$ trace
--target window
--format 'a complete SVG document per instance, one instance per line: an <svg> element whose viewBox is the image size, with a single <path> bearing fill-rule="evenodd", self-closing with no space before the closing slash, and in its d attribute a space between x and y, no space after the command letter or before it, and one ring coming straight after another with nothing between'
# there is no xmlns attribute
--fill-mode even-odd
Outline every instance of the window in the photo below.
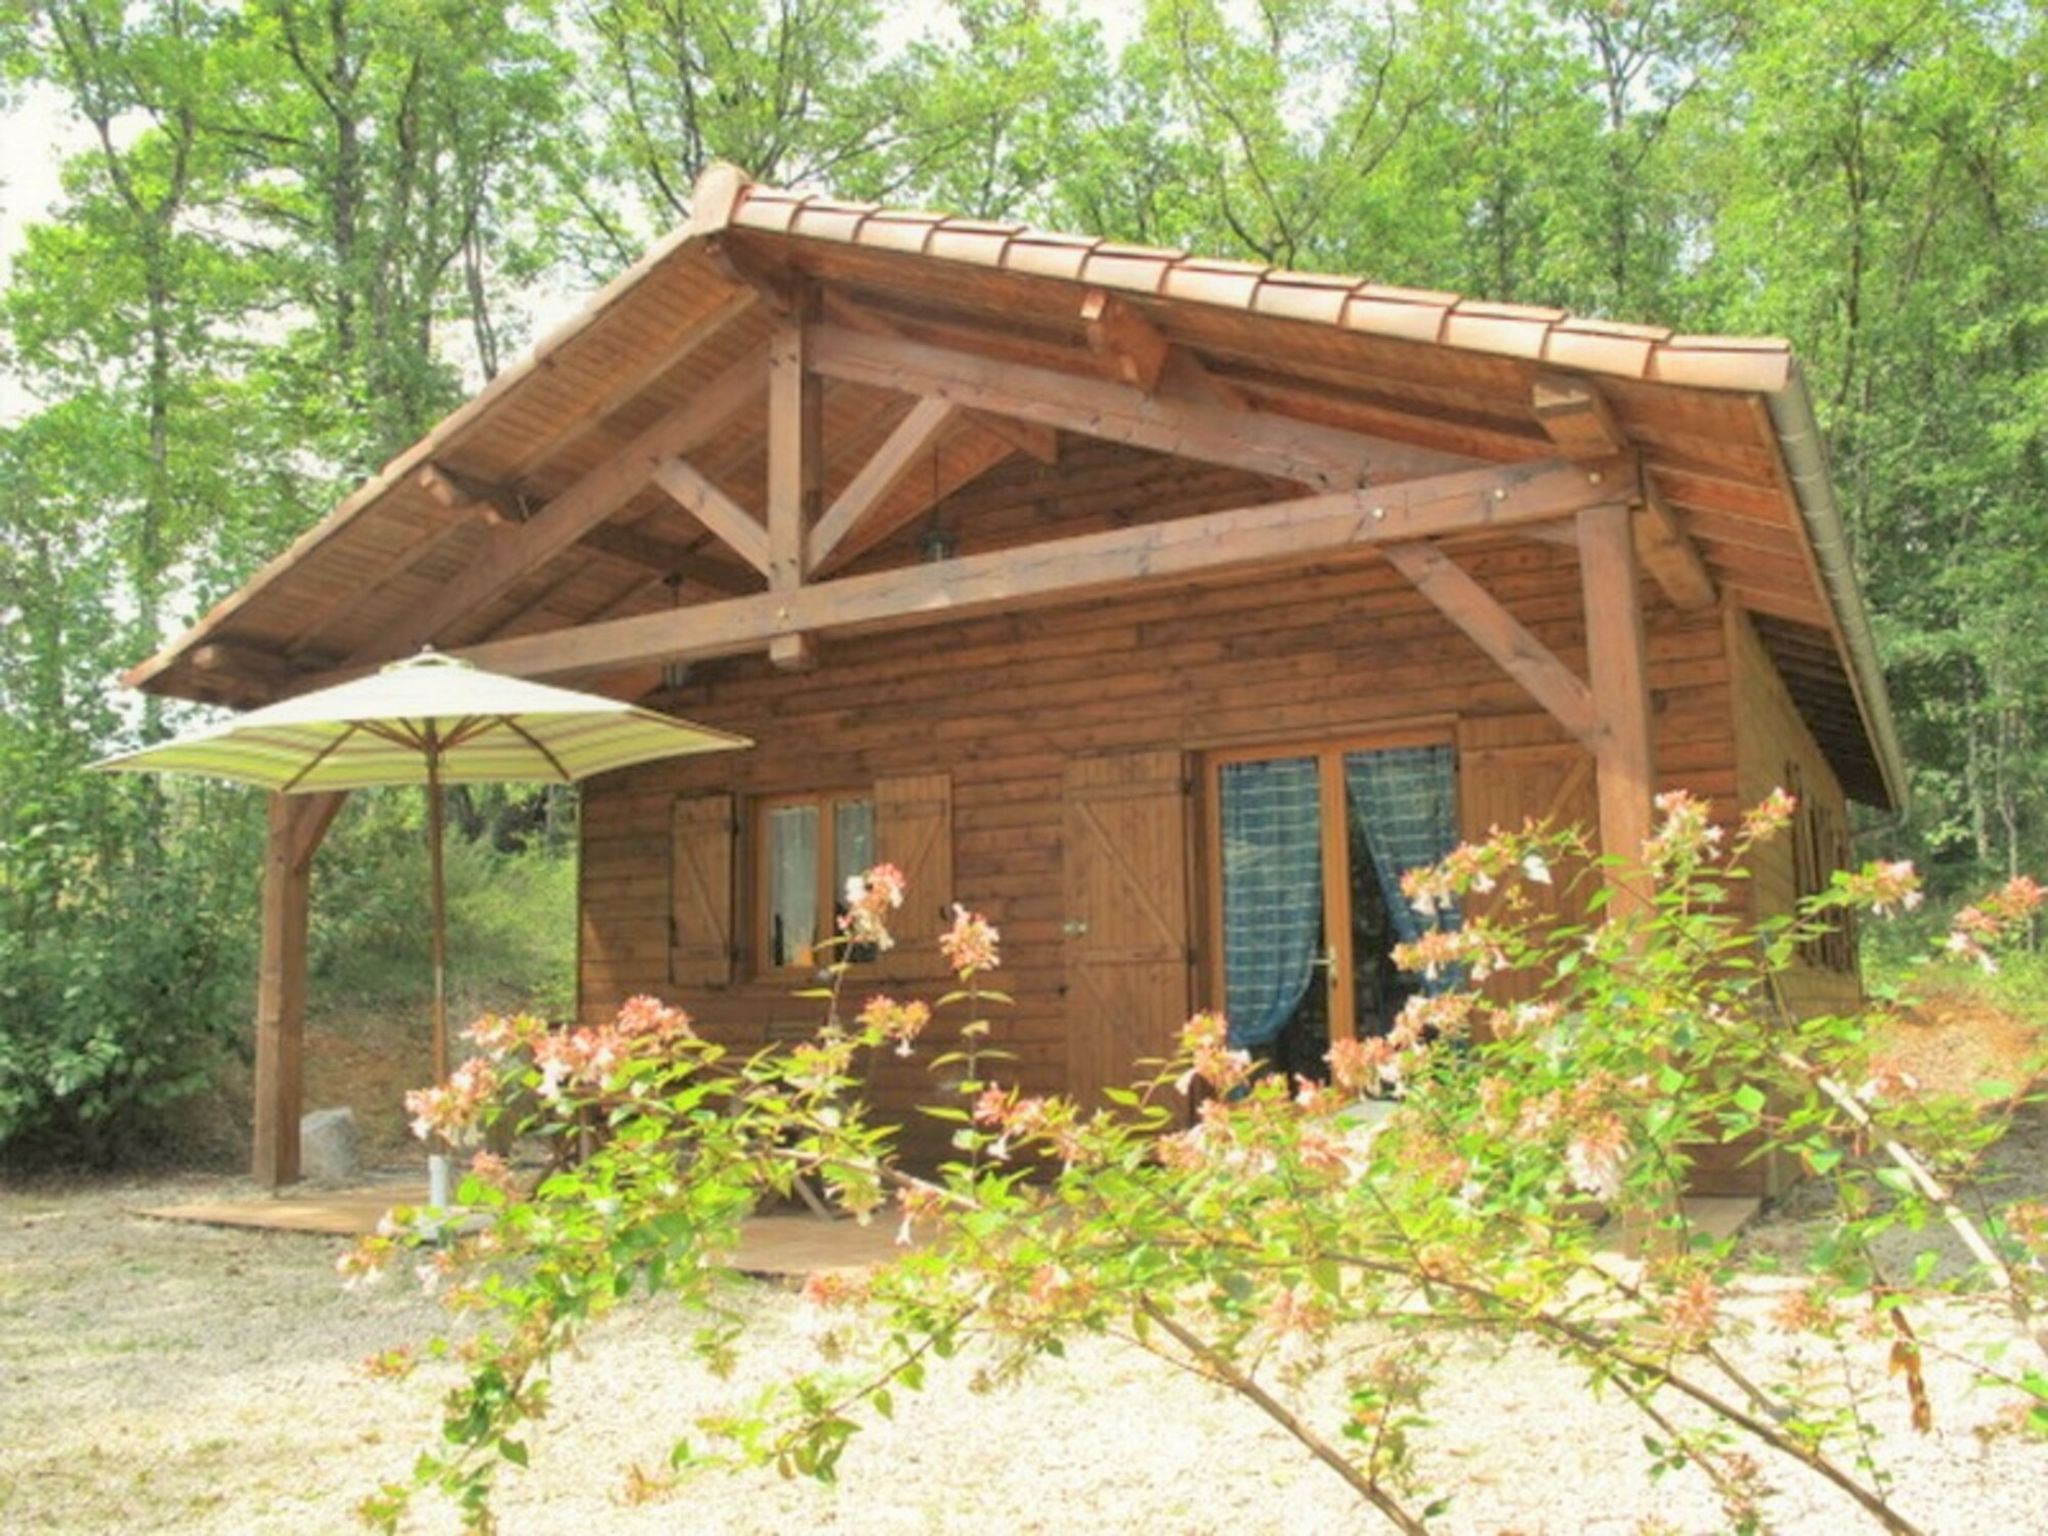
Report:
<svg viewBox="0 0 2048 1536"><path fill-rule="evenodd" d="M1835 808L1809 793L1798 763L1787 761L1781 783L1795 796L1796 808L1791 830L1794 897L1800 902L1829 890L1834 872L1850 866L1850 849L1845 827ZM1844 974L1856 969L1856 939L1852 911L1845 909L1833 916L1827 927L1800 948L1800 958L1808 964Z"/></svg>
<svg viewBox="0 0 2048 1536"><path fill-rule="evenodd" d="M756 823L758 912L756 952L765 971L815 966L828 957L816 947L837 932L836 920L844 911L843 893L846 881L875 862L875 814L873 798L865 792L777 798L760 802Z"/></svg>
<svg viewBox="0 0 2048 1536"><path fill-rule="evenodd" d="M1399 893L1400 874L1444 857L1457 842L1454 754L1447 742L1427 739L1220 754L1211 759L1209 785L1214 948L1220 974L1212 978L1230 1021L1232 1043L1291 1075L1327 1078L1325 1056L1334 1037L1383 1034L1422 982L1391 964L1394 944L1419 936L1422 920Z"/></svg>

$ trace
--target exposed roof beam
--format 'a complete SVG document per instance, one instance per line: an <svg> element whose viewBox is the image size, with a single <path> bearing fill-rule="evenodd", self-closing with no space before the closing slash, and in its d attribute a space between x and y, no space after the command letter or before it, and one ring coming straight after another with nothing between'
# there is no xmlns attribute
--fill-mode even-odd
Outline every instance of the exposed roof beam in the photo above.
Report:
<svg viewBox="0 0 2048 1536"><path fill-rule="evenodd" d="M1383 551L1389 562L1499 666L1517 680L1567 731L1589 746L1596 746L1600 737L1599 716L1589 687L1515 617L1448 555L1426 543L1389 543Z"/></svg>
<svg viewBox="0 0 2048 1536"><path fill-rule="evenodd" d="M1241 568L1286 564L1375 545L1547 520L1631 493L1638 475L1632 460L1585 465L1553 461L1455 473L1365 490L1334 492L900 568L468 648L463 652L480 664L521 675L553 675L610 671L654 661L697 659L759 651L781 637L947 622L998 609L1069 601L1168 580L1185 579Z"/></svg>
<svg viewBox="0 0 2048 1536"><path fill-rule="evenodd" d="M191 665L218 694L245 707L250 704L292 692L305 673L286 656L234 640L208 641L191 651Z"/></svg>
<svg viewBox="0 0 2048 1536"><path fill-rule="evenodd" d="M1684 611L1702 611L1718 604L1718 589L1698 551L1655 486L1654 477L1645 474L1643 503L1632 514L1632 536L1637 558L1673 605ZM1586 461L1624 451L1629 441L1601 390L1591 382L1563 374L1538 374L1531 388L1533 414L1565 457Z"/></svg>
<svg viewBox="0 0 2048 1536"><path fill-rule="evenodd" d="M712 309L673 332L668 342L638 363L614 371L603 394L567 406L550 419L550 435L539 436L511 466L508 478L515 478L546 458L559 458L609 421L620 410L630 405L669 371L680 365L702 343L760 302L760 295L751 288L738 289Z"/></svg>
<svg viewBox="0 0 2048 1536"><path fill-rule="evenodd" d="M1112 376L1149 396L1156 390L1172 350L1171 343L1134 304L1103 289L1089 289L1083 297L1081 315L1089 348L1105 362Z"/></svg>
<svg viewBox="0 0 2048 1536"><path fill-rule="evenodd" d="M722 595L737 595L757 589L747 570L702 555L680 544L608 522L586 532L580 541L585 547L638 566L662 578L675 577Z"/></svg>
<svg viewBox="0 0 2048 1536"><path fill-rule="evenodd" d="M758 355L749 355L694 393L690 400L646 428L626 446L548 501L542 511L517 528L500 529L492 545L442 589L438 597L399 621L353 659L367 663L407 654L482 606L584 536L639 493L663 462L704 442L759 393L764 381L764 363Z"/></svg>
<svg viewBox="0 0 2048 1536"><path fill-rule="evenodd" d="M875 453L861 467L808 534L804 565L810 571L826 568L845 541L865 531L861 526L959 415L956 407L945 401L927 397L918 400ZM839 564L860 551L850 548L841 556ZM861 541L860 548L870 547L876 540L871 536Z"/></svg>
<svg viewBox="0 0 2048 1536"><path fill-rule="evenodd" d="M494 525L527 522L534 507L511 487L484 482L445 465L431 462L422 466L416 477L416 483L439 505L447 510L460 513L477 512Z"/></svg>
<svg viewBox="0 0 2048 1536"><path fill-rule="evenodd" d="M815 328L811 365L827 376L907 393L934 396L962 406L1207 462L1223 463L1326 489L1352 489L1370 481L1381 484L1468 466L1468 460L1268 413L1190 399L1149 397L1130 386L1000 361L983 355L825 324Z"/></svg>
<svg viewBox="0 0 2048 1536"><path fill-rule="evenodd" d="M765 576L769 568L768 532L763 524L736 502L692 464L680 458L671 458L654 467L652 482L693 515L714 536Z"/></svg>
<svg viewBox="0 0 2048 1536"><path fill-rule="evenodd" d="M1589 383L1559 374L1538 374L1531 387L1531 404L1537 419L1562 453L1571 458L1606 457L1622 450L1628 443L1604 396Z"/></svg>
<svg viewBox="0 0 2048 1536"><path fill-rule="evenodd" d="M1673 605L1684 611L1704 611L1718 605L1718 586L1693 541L1685 534L1673 509L1657 489L1653 474L1644 473L1644 503L1633 513L1632 530L1637 558Z"/></svg>

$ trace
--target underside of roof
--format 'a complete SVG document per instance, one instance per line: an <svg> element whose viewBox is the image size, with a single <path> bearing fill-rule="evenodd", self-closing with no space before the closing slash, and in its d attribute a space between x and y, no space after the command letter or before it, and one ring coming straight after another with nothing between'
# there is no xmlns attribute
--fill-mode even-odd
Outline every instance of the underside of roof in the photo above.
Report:
<svg viewBox="0 0 2048 1536"><path fill-rule="evenodd" d="M1456 468L1555 461L1562 441L1542 402L1561 391L1586 400L1640 459L1647 496L1724 596L1752 613L1798 707L1853 797L1895 806L1904 786L1883 686L1814 443L1788 424L1812 420L1789 349L1781 341L1704 337L1189 256L968 220L867 208L751 185L722 166L701 181L694 219L599 294L581 314L400 457L128 680L157 693L246 706L384 658L433 613L432 643L450 650L761 592L766 581L718 506L759 519L768 496L766 352L793 312L812 320L839 363L819 379L819 507L855 499L868 509L835 551L832 575L884 570L944 554L990 552L1072 532L1300 496L1303 477L1066 415L1052 425L977 406L934 413L862 352L876 338L988 362L1021 377L1131 386L1372 441L1363 476L1376 486ZM544 509L573 501L603 508L572 541L515 566L500 557ZM880 455L895 466L886 485L855 484ZM692 432L687 466L672 468L678 421Z"/></svg>

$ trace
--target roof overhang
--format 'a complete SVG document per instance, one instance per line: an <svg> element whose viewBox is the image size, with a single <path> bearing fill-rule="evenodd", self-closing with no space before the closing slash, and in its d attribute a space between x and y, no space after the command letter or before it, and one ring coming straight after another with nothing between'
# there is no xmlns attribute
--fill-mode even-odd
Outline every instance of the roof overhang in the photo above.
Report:
<svg viewBox="0 0 2048 1536"><path fill-rule="evenodd" d="M860 205L754 185L723 165L700 178L691 219L194 625L127 676L136 687L205 701L257 704L385 657L400 639L471 650L558 628L653 616L694 596L754 596L767 582L754 519L766 493L763 353L796 306L810 305L839 372L823 382L823 480L834 540L861 525L835 556L853 574L915 562L914 518L997 467L1054 451L1055 434L1113 436L1130 455L1216 456L1200 427L1232 408L1286 454L1241 456L1217 468L1274 501L1341 482L1348 441L1379 483L1459 466L1529 466L1561 452L1532 392L1578 392L1640 457L1659 529L1728 600L1756 613L1790 690L1852 795L1901 805L1906 788L1889 704L1804 383L1788 345L1775 339L1703 336L1033 230L1023 226ZM899 355L991 359L994 370L947 375L945 408L922 405L859 339L880 332ZM1063 379L1070 399L1034 403L1004 378ZM1136 400L1124 416L1098 417L1074 402ZM1183 403L1163 413L1169 384Z"/></svg>

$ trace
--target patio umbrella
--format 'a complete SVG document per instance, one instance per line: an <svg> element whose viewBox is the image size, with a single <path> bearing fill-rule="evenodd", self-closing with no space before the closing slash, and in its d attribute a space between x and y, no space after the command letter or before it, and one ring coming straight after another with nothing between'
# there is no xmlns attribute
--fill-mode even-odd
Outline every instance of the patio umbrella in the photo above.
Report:
<svg viewBox="0 0 2048 1536"><path fill-rule="evenodd" d="M434 1069L438 1080L448 1074L442 850L443 787L450 782L572 782L606 771L668 757L752 746L742 737L608 698L486 672L454 657L428 650L369 675L248 712L216 726L93 765L107 771L186 772L218 777L282 793L309 793L414 784L426 786L432 917Z"/></svg>

